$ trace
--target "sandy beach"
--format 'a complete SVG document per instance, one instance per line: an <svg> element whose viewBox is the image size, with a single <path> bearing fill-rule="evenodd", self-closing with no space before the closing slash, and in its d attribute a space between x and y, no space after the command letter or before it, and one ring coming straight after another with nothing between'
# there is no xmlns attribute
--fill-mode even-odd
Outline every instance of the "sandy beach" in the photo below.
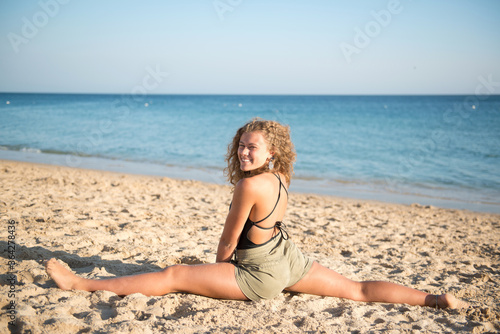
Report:
<svg viewBox="0 0 500 334"><path fill-rule="evenodd" d="M149 297L139 294L121 297L109 292L61 291L45 273L43 261L52 257L58 258L76 273L86 278L109 277L155 271L176 263L193 264L215 262L217 244L231 200L231 187L205 183L8 161L0 161L0 212L2 224L2 279L0 303L2 310L0 332L39 333L151 333L164 332L187 333L322 333L413 332L440 333L465 331L476 333L500 331L500 215L414 205L401 205L294 193L290 194L288 211L284 221L291 237L306 255L348 277L357 280L387 280L433 293L451 292L471 304L472 308L459 310L440 310L403 305L374 304L284 292L275 299L259 302L226 301L185 294L172 294L160 297ZM9 247L8 240L15 241L15 250ZM14 285L10 279L14 276L18 279Z"/></svg>

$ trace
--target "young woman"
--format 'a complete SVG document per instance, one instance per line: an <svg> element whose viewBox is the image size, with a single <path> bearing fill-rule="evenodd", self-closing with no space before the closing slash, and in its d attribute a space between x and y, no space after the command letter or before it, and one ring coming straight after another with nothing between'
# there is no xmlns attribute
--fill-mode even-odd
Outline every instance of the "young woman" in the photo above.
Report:
<svg viewBox="0 0 500 334"><path fill-rule="evenodd" d="M400 303L443 308L467 307L466 303L449 294L434 295L392 283L379 281L355 282L305 257L290 239L282 223L287 205L288 191L296 154L290 138L289 128L273 121L254 119L239 129L228 148L226 173L234 189L232 202L218 246L216 263L197 265L173 265L159 272L107 279L84 279L67 270L55 258L46 262L46 271L60 288L66 290L74 289L87 291L108 290L120 295L139 293L158 296L174 292L183 292L224 299L255 300L273 298L285 290L316 295L337 297L366 302Z"/></svg>

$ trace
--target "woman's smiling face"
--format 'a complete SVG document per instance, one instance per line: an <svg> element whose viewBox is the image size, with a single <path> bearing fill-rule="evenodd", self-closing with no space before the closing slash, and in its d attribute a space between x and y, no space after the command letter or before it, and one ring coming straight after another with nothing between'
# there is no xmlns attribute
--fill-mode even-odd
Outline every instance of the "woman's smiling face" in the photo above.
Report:
<svg viewBox="0 0 500 334"><path fill-rule="evenodd" d="M253 132L243 133L240 139L238 151L238 155L240 163L240 169L243 171L251 171L259 168L263 166L269 158L273 157L268 148L264 137L261 132L255 131Z"/></svg>

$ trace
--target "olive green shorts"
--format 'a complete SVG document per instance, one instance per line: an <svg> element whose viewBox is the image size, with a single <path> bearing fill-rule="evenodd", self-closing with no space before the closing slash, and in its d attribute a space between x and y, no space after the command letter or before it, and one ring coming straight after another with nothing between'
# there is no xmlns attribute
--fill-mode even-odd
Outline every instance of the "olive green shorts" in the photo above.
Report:
<svg viewBox="0 0 500 334"><path fill-rule="evenodd" d="M311 267L313 261L303 255L301 252L291 240L282 238L282 234L278 234L274 239L264 245L249 249L239 250L236 251L235 271L236 279L238 285L247 298L254 301L273 298L279 294L286 288L292 286L305 276Z"/></svg>

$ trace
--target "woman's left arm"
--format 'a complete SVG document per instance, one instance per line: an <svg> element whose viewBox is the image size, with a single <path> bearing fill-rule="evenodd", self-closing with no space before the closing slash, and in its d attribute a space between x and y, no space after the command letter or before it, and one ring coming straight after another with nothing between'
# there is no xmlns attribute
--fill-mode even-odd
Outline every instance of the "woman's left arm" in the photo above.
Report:
<svg viewBox="0 0 500 334"><path fill-rule="evenodd" d="M218 246L216 262L230 262L231 259L234 252L245 223L256 201L256 189L258 192L251 179L241 179L236 186L233 195L232 205L226 220L224 227Z"/></svg>

